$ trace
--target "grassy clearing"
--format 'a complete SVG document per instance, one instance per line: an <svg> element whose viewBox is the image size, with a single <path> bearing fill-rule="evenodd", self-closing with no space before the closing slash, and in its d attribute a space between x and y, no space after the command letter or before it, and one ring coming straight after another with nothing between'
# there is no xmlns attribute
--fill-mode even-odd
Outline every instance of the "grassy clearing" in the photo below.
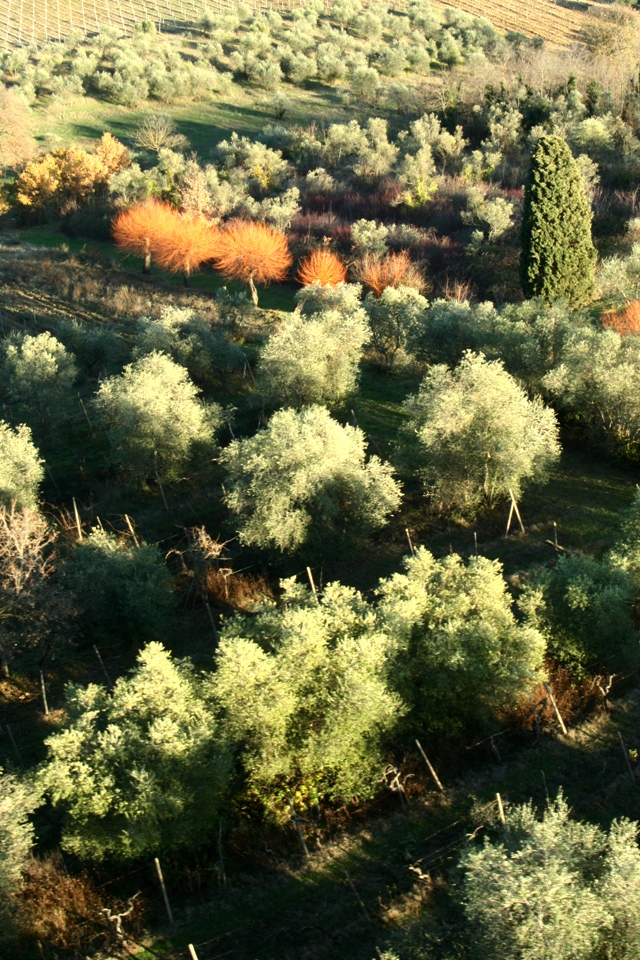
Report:
<svg viewBox="0 0 640 960"><path fill-rule="evenodd" d="M323 123L340 122L358 114L358 107L346 107L340 96L339 89L316 81L303 89L286 83L281 89L290 103L282 120L277 118L271 105L272 94L234 83L228 95L208 102L167 104L146 101L140 110L96 99L90 96L75 97L62 108L48 100L34 108L36 138L47 148L75 143L87 143L97 139L107 130L127 145L131 145L136 126L145 115L161 112L173 117L179 133L187 137L193 149L203 160L207 160L213 147L235 131L240 135L255 136L269 123L298 124L307 125L312 117Z"/></svg>

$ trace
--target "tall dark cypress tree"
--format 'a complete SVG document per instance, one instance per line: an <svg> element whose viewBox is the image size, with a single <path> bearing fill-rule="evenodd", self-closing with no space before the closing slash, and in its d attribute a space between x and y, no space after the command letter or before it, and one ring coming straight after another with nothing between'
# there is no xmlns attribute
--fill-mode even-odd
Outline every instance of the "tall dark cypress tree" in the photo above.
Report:
<svg viewBox="0 0 640 960"><path fill-rule="evenodd" d="M522 290L529 297L540 296L548 302L564 298L575 306L587 303L592 298L595 288L595 269L596 253L591 236L592 211L585 193L579 169L565 141L561 137L549 135L540 138L534 148L529 176L525 189L522 229L522 247L520 269Z"/></svg>

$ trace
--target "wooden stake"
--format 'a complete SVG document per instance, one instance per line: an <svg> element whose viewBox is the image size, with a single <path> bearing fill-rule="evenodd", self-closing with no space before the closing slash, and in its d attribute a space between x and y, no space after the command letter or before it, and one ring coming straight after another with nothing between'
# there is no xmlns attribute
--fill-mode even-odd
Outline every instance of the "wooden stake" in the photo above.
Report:
<svg viewBox="0 0 640 960"><path fill-rule="evenodd" d="M617 733L624 756L630 778L633 783L635 783L635 779L633 769L630 762L629 757L628 751L626 747L621 733L618 728Z"/></svg>
<svg viewBox="0 0 640 960"><path fill-rule="evenodd" d="M415 555L415 551L410 534L409 529L405 527L405 530L410 549L411 555Z"/></svg>
<svg viewBox="0 0 640 960"><path fill-rule="evenodd" d="M169 921L172 926L174 925L174 920L167 892L159 859L156 857L154 861L158 877L161 887L162 894L166 911Z"/></svg>
<svg viewBox="0 0 640 960"><path fill-rule="evenodd" d="M42 670L40 670L40 682L45 716L48 716L49 712L46 691L44 676Z"/></svg>
<svg viewBox="0 0 640 960"><path fill-rule="evenodd" d="M192 960L198 960L198 957L195 949L193 945L192 943L188 944L188 948L191 959Z"/></svg>
<svg viewBox="0 0 640 960"><path fill-rule="evenodd" d="M557 525L555 521L553 521L554 541L554 545L557 552L558 550L558 540L557 529Z"/></svg>
<svg viewBox="0 0 640 960"><path fill-rule="evenodd" d="M95 652L106 681L108 688L112 690L113 685L105 666L99 651L96 645L93 645L94 652Z"/></svg>
<svg viewBox="0 0 640 960"><path fill-rule="evenodd" d="M315 598L318 603L319 603L318 595L313 576L311 569L308 565L306 569L311 588Z"/></svg>
<svg viewBox="0 0 640 960"><path fill-rule="evenodd" d="M478 544L477 533L478 532L474 531L474 541L475 555L477 558L478 554Z"/></svg>
<svg viewBox="0 0 640 960"><path fill-rule="evenodd" d="M287 797L287 801L291 812L291 819L295 826L301 847L306 858L309 858L309 853L300 824L299 819L292 801L290 797Z"/></svg>
<svg viewBox="0 0 640 960"><path fill-rule="evenodd" d="M77 530L78 536L78 540L81 541L83 540L83 536L81 523L75 497L72 499Z"/></svg>
<svg viewBox="0 0 640 960"><path fill-rule="evenodd" d="M506 820L504 810L502 799L500 793L496 793L496 802L497 800L499 818L502 824L506 824Z"/></svg>
<svg viewBox="0 0 640 960"><path fill-rule="evenodd" d="M127 524L135 545L137 547L139 547L139 542L136 536L135 531L130 518L127 513L125 516L125 520Z"/></svg>
<svg viewBox="0 0 640 960"><path fill-rule="evenodd" d="M92 423L90 419L83 400L79 397L78 399L88 424L90 428L91 435L94 436L94 432Z"/></svg>
<svg viewBox="0 0 640 960"><path fill-rule="evenodd" d="M205 601L205 605L208 613L215 639L216 643L219 643L219 634L216 627L214 618L208 601Z"/></svg>
<svg viewBox="0 0 640 960"><path fill-rule="evenodd" d="M161 480L158 473L157 467L155 471L155 476L160 490L165 508L168 513L169 509L168 505Z"/></svg>
<svg viewBox="0 0 640 960"><path fill-rule="evenodd" d="M417 738L415 742L428 768L440 791L443 793L445 792L441 782L436 772L428 758L419 740Z"/></svg>
<svg viewBox="0 0 640 960"><path fill-rule="evenodd" d="M364 915L369 923L372 924L371 918L367 910L365 905L360 896L348 872L344 870L345 876L352 891Z"/></svg>
<svg viewBox="0 0 640 960"><path fill-rule="evenodd" d="M513 493L509 487L509 493L511 497L513 509L514 509L522 532L524 535L525 530L520 513L516 500Z"/></svg>
<svg viewBox="0 0 640 960"><path fill-rule="evenodd" d="M544 681L544 686L547 693L549 697L555 712L557 718L563 733L566 735L567 733L567 729L558 708L550 687L548 683Z"/></svg>
<svg viewBox="0 0 640 960"><path fill-rule="evenodd" d="M6 724L6 729L10 739L17 758L19 764L22 765L22 758L13 734L11 727L9 723Z"/></svg>
<svg viewBox="0 0 640 960"><path fill-rule="evenodd" d="M511 522L512 521L514 505L512 500L510 507L509 515L507 523L505 538L507 538L509 534Z"/></svg>
<svg viewBox="0 0 640 960"><path fill-rule="evenodd" d="M222 820L219 821L218 842L218 847L220 870L221 877L223 885L226 887L226 874L224 866L223 852L222 847Z"/></svg>

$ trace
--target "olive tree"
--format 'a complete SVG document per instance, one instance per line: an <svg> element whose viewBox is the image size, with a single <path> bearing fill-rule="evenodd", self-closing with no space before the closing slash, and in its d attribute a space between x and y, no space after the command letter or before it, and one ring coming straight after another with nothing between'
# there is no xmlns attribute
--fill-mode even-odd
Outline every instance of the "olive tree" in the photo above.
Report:
<svg viewBox="0 0 640 960"><path fill-rule="evenodd" d="M70 553L65 571L66 581L77 598L77 604L84 634L95 639L117 636L137 640L159 636L174 605L170 574L157 547L143 542L132 544L128 538L120 538L99 528L94 528Z"/></svg>
<svg viewBox="0 0 640 960"><path fill-rule="evenodd" d="M41 801L31 779L22 778L6 773L0 767L0 919L6 926L13 911L15 900L22 883L22 875L31 853L35 840L34 828L29 818Z"/></svg>
<svg viewBox="0 0 640 960"><path fill-rule="evenodd" d="M405 570L381 582L378 589L378 617L382 627L395 643L391 658L391 670L397 690L410 709L411 722L427 730L454 733L488 719L498 711L516 703L540 677L545 648L543 635L527 622L518 623L500 562L474 556L466 563L455 553L437 561L426 548L419 547L414 556L405 560Z"/></svg>
<svg viewBox="0 0 640 960"><path fill-rule="evenodd" d="M4 387L11 403L16 404L21 413L34 427L44 423L49 419L63 415L72 395L71 388L78 372L73 359L62 344L48 331L36 336L28 335L14 335L6 339L3 352Z"/></svg>
<svg viewBox="0 0 640 960"><path fill-rule="evenodd" d="M555 801L550 801L540 817L530 803L507 810L505 826L481 845L471 844L460 859L463 876L460 892L475 957L499 956L505 960L576 960L589 957L609 957L613 960L633 960L640 948L640 924L635 906L640 890L640 854L637 843L638 825L625 819L613 821L607 832L598 826L571 820L569 807L560 792Z"/></svg>
<svg viewBox="0 0 640 960"><path fill-rule="evenodd" d="M370 336L367 316L361 307L351 313L329 310L307 316L295 313L285 318L278 329L269 339L261 352L258 383L263 393L272 403L296 406L315 403L331 407L339 404L356 389L362 351Z"/></svg>
<svg viewBox="0 0 640 960"><path fill-rule="evenodd" d="M637 336L622 337L613 330L581 329L568 338L560 358L561 362L544 377L543 385L556 400L557 404L600 442L629 456L636 457L640 448L640 342Z"/></svg>
<svg viewBox="0 0 640 960"><path fill-rule="evenodd" d="M409 418L404 430L403 458L422 480L425 489L439 508L453 510L472 516L483 506L491 507L498 499L512 495L517 499L526 483L542 481L560 454L556 414L537 398L530 400L520 386L505 370L500 361L487 362L483 356L468 352L454 371L443 365L433 366L424 378L418 393L410 397L403 406Z"/></svg>
<svg viewBox="0 0 640 960"><path fill-rule="evenodd" d="M220 800L228 779L229 758L202 681L187 661L177 661L156 641L143 648L131 673L117 680L112 691L97 685L68 687L65 701L66 721L64 728L47 739L48 756L39 773L40 786L55 806L65 814L62 835L62 848L86 860L125 860L198 845L217 828Z"/></svg>
<svg viewBox="0 0 640 960"><path fill-rule="evenodd" d="M0 504L7 506L13 504L20 508L35 508L39 498L39 487L44 477L44 463L32 441L32 435L29 427L22 424L13 429L10 425L0 420Z"/></svg>
<svg viewBox="0 0 640 960"><path fill-rule="evenodd" d="M358 428L340 425L321 406L310 406L299 411L284 409L275 413L264 430L250 438L234 440L221 454L220 460L229 473L227 504L239 519L239 535L242 542L263 547L276 547L283 551L296 551L309 542L335 550L335 542L350 533L363 535L384 525L390 515L399 505L401 493L390 466L374 456L367 459L364 434Z"/></svg>
<svg viewBox="0 0 640 960"><path fill-rule="evenodd" d="M422 325L429 305L427 300L414 288L402 286L398 287L388 286L378 298L372 293L368 294L363 304L368 316L371 329L371 343L388 369L392 367L398 354L403 351L413 328Z"/></svg>
<svg viewBox="0 0 640 960"><path fill-rule="evenodd" d="M210 451L214 448L214 434L222 422L222 410L218 404L207 404L198 398L199 391L190 380L186 370L164 354L155 351L126 366L122 375L104 380L93 403L108 428L114 462L126 472L142 478L157 474L161 479L176 480L182 475L198 448Z"/></svg>
<svg viewBox="0 0 640 960"><path fill-rule="evenodd" d="M242 369L245 359L241 349L227 339L221 331L212 329L211 324L193 310L174 306L165 306L157 318L143 317L138 321L135 338L135 357L156 352L164 353L185 368L196 383L205 384L215 377L235 369Z"/></svg>
<svg viewBox="0 0 640 960"><path fill-rule="evenodd" d="M252 788L267 807L273 806L285 788L294 792L303 804L315 803L325 797L335 802L347 802L355 796L368 797L373 794L385 763L381 740L392 730L403 709L398 696L390 690L385 674L389 641L376 623L372 609L355 589L330 583L317 599L309 589L289 580L283 582L279 605L265 604L252 616L236 616L225 625L216 657L217 669L213 677L216 702L224 712L225 731L242 748L241 761Z"/></svg>

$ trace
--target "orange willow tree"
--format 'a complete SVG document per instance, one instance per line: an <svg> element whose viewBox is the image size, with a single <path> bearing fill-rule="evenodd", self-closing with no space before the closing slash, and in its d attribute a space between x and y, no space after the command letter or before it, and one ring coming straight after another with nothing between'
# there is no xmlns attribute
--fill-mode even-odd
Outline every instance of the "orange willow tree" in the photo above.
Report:
<svg viewBox="0 0 640 960"><path fill-rule="evenodd" d="M189 285L190 276L205 262L214 258L219 250L220 242L220 230L207 219L185 215L174 211L163 230L154 237L152 248L153 255L161 267L171 272L183 274L185 286Z"/></svg>
<svg viewBox="0 0 640 960"><path fill-rule="evenodd" d="M291 255L285 235L265 224L238 220L229 222L220 232L217 243L218 248L213 258L216 267L227 279L240 281L248 284L254 305L258 305L256 283L268 284L272 281L282 281L286 278L293 259Z"/></svg>
<svg viewBox="0 0 640 960"><path fill-rule="evenodd" d="M337 255L329 250L321 248L311 252L300 264L297 276L297 280L304 286L314 283L331 286L336 286L347 279L347 272L345 266Z"/></svg>
<svg viewBox="0 0 640 960"><path fill-rule="evenodd" d="M143 257L143 273L149 273L152 257L163 268L175 273L183 273L187 286L191 273L198 269L202 263L212 258L218 247L219 230L207 220L183 215L170 205L156 200L149 200L125 211L118 216L112 226L112 232L117 245L122 249Z"/></svg>
<svg viewBox="0 0 640 960"><path fill-rule="evenodd" d="M143 257L143 273L150 274L154 238L166 231L175 214L173 209L169 204L151 199L121 212L112 223L112 234L117 246L121 249L139 256Z"/></svg>

